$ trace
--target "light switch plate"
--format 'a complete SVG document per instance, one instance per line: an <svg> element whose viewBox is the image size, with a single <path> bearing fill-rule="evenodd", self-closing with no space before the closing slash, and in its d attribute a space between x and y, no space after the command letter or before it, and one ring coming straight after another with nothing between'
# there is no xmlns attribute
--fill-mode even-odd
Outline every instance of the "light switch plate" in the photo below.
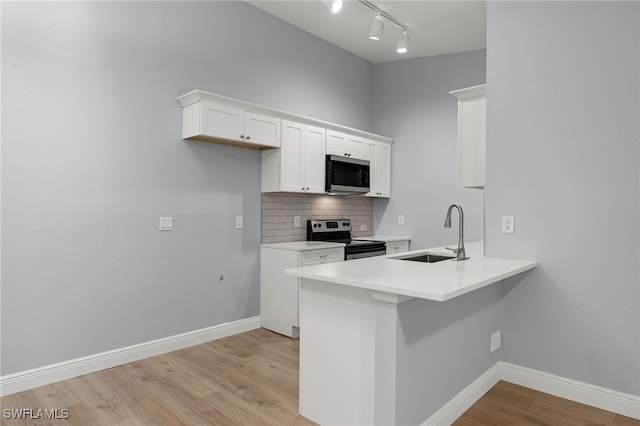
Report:
<svg viewBox="0 0 640 426"><path fill-rule="evenodd" d="M159 230L162 231L172 231L173 227L172 226L172 217L160 217L159 222Z"/></svg>
<svg viewBox="0 0 640 426"><path fill-rule="evenodd" d="M505 233L510 233L510 234L514 233L514 216L503 216L502 219L502 232Z"/></svg>
<svg viewBox="0 0 640 426"><path fill-rule="evenodd" d="M242 229L243 227L243 216L236 216L235 221L235 228L238 229Z"/></svg>
<svg viewBox="0 0 640 426"><path fill-rule="evenodd" d="M300 216L294 216L294 227L300 227Z"/></svg>
<svg viewBox="0 0 640 426"><path fill-rule="evenodd" d="M404 217L403 215L399 215L398 218L398 224L403 225L404 223Z"/></svg>

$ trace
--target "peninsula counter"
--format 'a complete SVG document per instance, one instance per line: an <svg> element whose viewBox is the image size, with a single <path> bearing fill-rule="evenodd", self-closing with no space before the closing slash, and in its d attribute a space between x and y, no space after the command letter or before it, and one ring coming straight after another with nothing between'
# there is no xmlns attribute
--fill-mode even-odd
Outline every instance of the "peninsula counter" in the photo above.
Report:
<svg viewBox="0 0 640 426"><path fill-rule="evenodd" d="M407 324L407 317L422 318L420 313L402 314L402 306L408 305L406 311L429 310L429 315L450 305L446 316L450 318L452 312L459 312L472 326L486 322L496 323L494 311L499 292L493 291L489 303L483 294L478 304L487 304L488 308L472 306L475 299L466 295L536 267L537 261L484 258L482 241L465 245L470 259L463 261L447 260L435 263L425 263L400 259L425 253L451 255L450 251L440 247L391 255L289 269L285 273L302 278L300 302L300 414L320 424L348 424L352 425L395 424L409 421L400 406L406 380L399 377L401 370L414 369L417 375L424 366L407 364L417 349L401 334L421 328L422 324ZM430 332L421 337L420 347L425 347L434 333ZM416 303L403 303L418 298ZM457 304L457 298L466 299Z"/></svg>

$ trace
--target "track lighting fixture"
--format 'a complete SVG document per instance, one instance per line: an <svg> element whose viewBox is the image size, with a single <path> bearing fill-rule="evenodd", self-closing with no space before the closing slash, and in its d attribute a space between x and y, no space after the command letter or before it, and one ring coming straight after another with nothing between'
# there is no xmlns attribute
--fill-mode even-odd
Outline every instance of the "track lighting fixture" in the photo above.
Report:
<svg viewBox="0 0 640 426"><path fill-rule="evenodd" d="M380 40L384 26L384 22L382 16L378 13L374 18L371 24L369 34L369 39L376 40Z"/></svg>
<svg viewBox="0 0 640 426"><path fill-rule="evenodd" d="M359 0L359 2L377 13L370 27L369 38L373 40L380 40L381 38L384 27L384 19L392 22L402 29L402 37L398 40L397 49L397 53L406 53L408 50L408 46L409 38L407 34L407 26L402 23L392 16L382 10L368 0Z"/></svg>
<svg viewBox="0 0 640 426"><path fill-rule="evenodd" d="M403 33L397 44L397 50L396 48L397 53L405 54L408 50L408 46L409 38L407 34L406 30L403 30Z"/></svg>

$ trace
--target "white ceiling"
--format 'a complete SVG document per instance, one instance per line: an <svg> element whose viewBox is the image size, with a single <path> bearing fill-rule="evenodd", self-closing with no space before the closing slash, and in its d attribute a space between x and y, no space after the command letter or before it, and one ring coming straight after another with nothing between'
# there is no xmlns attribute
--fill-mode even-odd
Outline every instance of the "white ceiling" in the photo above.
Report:
<svg viewBox="0 0 640 426"><path fill-rule="evenodd" d="M342 48L373 63L379 63L414 57L429 56L482 49L486 48L486 1L469 1L449 0L439 1L423 0L403 1L399 0L371 1L376 6L407 26L410 40L408 54L396 54L396 44L402 32L401 28L385 19L383 38L377 42L368 39L369 27L376 13L356 0L345 0L343 8L337 15L330 12L331 0L300 0L280 1L260 0L247 2L316 36Z"/></svg>

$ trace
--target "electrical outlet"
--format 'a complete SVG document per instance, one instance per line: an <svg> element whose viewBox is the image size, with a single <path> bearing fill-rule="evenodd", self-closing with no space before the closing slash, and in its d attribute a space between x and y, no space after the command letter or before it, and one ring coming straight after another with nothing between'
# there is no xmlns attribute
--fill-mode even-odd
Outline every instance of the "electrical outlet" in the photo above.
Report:
<svg viewBox="0 0 640 426"><path fill-rule="evenodd" d="M159 230L162 231L172 231L172 217L160 217L159 220Z"/></svg>
<svg viewBox="0 0 640 426"><path fill-rule="evenodd" d="M398 218L398 224L403 225L404 223L404 215L399 215Z"/></svg>
<svg viewBox="0 0 640 426"><path fill-rule="evenodd" d="M300 216L294 216L294 227L300 227Z"/></svg>
<svg viewBox="0 0 640 426"><path fill-rule="evenodd" d="M242 229L243 227L243 217L241 216L236 216L235 221L235 228L238 229Z"/></svg>
<svg viewBox="0 0 640 426"><path fill-rule="evenodd" d="M360 230L362 231L366 231L367 229L367 225L365 224L361 224L360 226Z"/></svg>
<svg viewBox="0 0 640 426"><path fill-rule="evenodd" d="M491 342L490 346L491 352L493 352L499 348L501 347L501 332L502 331L498 330L491 335Z"/></svg>
<svg viewBox="0 0 640 426"><path fill-rule="evenodd" d="M510 233L510 234L514 233L514 216L503 216L502 219L502 232L505 233Z"/></svg>

